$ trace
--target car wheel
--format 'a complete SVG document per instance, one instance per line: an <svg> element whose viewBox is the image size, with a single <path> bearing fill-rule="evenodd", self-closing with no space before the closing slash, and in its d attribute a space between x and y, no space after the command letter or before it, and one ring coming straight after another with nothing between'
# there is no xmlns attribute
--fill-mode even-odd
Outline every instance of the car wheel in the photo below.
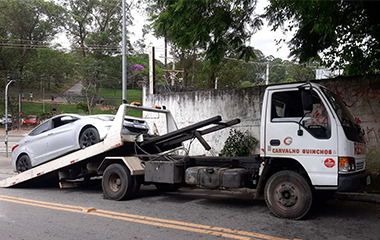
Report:
<svg viewBox="0 0 380 240"><path fill-rule="evenodd" d="M79 138L79 142L80 148L85 148L95 144L99 142L100 140L99 134L98 133L96 129L92 127L88 127L90 128L86 128L81 134Z"/></svg>
<svg viewBox="0 0 380 240"><path fill-rule="evenodd" d="M22 155L17 161L16 166L17 172L20 173L28 170L32 168L30 158L29 159L28 155Z"/></svg>

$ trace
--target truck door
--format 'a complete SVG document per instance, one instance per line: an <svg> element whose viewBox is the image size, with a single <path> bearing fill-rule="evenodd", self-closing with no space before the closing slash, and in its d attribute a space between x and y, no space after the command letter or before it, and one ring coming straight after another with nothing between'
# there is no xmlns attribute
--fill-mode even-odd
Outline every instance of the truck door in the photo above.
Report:
<svg viewBox="0 0 380 240"><path fill-rule="evenodd" d="M329 187L338 185L337 170L338 159L337 154L337 133L335 122L327 108L317 89L312 90L312 111L306 111L303 109L301 92L298 88L285 90L271 90L268 94L268 106L271 111L267 111L265 131L266 137L265 148L265 155L268 157L293 159L299 162L306 170L314 186L329 189Z"/></svg>

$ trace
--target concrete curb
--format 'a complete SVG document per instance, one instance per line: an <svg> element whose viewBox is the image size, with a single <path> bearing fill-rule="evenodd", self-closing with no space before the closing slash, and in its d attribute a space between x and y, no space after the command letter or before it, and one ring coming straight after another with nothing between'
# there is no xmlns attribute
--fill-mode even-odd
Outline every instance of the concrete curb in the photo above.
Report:
<svg viewBox="0 0 380 240"><path fill-rule="evenodd" d="M337 193L336 192L335 197L340 200L352 201L365 202L376 203L380 203L380 194L359 193L347 193L341 192L343 193Z"/></svg>

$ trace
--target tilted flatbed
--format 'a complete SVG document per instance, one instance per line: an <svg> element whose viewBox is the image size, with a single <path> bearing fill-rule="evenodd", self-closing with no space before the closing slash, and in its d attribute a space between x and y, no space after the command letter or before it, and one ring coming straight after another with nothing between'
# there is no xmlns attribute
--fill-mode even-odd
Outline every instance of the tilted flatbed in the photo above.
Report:
<svg viewBox="0 0 380 240"><path fill-rule="evenodd" d="M81 149L39 165L28 170L14 175L0 181L0 187L27 186L34 186L52 180L58 180L61 188L69 187L73 186L73 180L96 175L88 172L92 167L92 173L96 172L97 168L106 157L109 162L111 158L130 157L129 161L125 161L127 165L132 163L133 156L141 156L144 152L148 151L153 154L158 153L158 150L163 151L175 148L181 145L183 141L196 137L209 149L209 145L203 140L202 135L240 122L236 120L228 123L222 123L220 115L181 129L177 129L175 122L171 115L170 111L162 109L150 108L126 104L122 104L119 108L107 137L102 141L94 145ZM162 113L166 115L167 133L161 136L151 135L126 135L122 134L123 120L126 113L127 109L134 109L153 112ZM218 125L208 129L210 130L197 131L197 129L212 124L219 124ZM143 169L139 169L139 174L143 173ZM140 148L135 148L137 143ZM88 169L84 172L80 169Z"/></svg>

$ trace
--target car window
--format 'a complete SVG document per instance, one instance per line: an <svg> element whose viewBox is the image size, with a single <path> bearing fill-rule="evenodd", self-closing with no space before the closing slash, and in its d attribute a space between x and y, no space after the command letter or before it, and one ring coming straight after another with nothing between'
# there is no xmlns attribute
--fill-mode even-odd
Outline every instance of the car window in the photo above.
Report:
<svg viewBox="0 0 380 240"><path fill-rule="evenodd" d="M51 121L49 120L45 122L37 127L31 132L30 131L29 135L34 136L35 136L42 133L47 131L51 129Z"/></svg>
<svg viewBox="0 0 380 240"><path fill-rule="evenodd" d="M68 116L63 116L52 119L53 124L53 128L56 128L64 125L75 121L79 119L79 118L72 116L66 115Z"/></svg>

